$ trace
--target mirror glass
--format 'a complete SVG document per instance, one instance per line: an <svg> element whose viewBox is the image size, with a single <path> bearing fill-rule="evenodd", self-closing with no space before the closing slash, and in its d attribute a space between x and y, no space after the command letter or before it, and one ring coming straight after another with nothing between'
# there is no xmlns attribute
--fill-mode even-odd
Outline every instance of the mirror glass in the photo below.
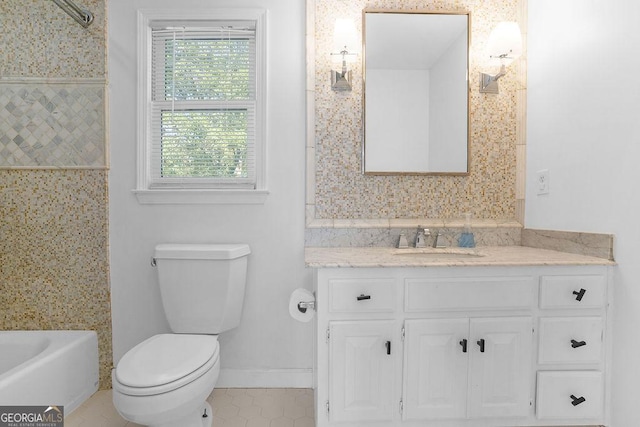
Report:
<svg viewBox="0 0 640 427"><path fill-rule="evenodd" d="M463 175L468 173L469 97L468 71L469 13L414 13L364 10L364 120L363 173L368 174L440 174Z"/></svg>

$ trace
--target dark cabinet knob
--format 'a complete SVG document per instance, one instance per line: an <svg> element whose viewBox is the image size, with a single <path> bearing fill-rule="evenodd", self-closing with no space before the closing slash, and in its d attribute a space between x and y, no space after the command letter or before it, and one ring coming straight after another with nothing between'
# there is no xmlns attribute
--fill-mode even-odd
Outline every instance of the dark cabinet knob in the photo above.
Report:
<svg viewBox="0 0 640 427"><path fill-rule="evenodd" d="M357 296L357 300L359 301L366 300L370 300L372 296L368 295L360 294L362 295Z"/></svg>
<svg viewBox="0 0 640 427"><path fill-rule="evenodd" d="M390 355L391 353L391 341L386 341L385 344L387 355Z"/></svg>
<svg viewBox="0 0 640 427"><path fill-rule="evenodd" d="M584 296L586 292L586 290L582 288L581 287L580 291L573 291L573 294L577 296L576 297L575 299L578 301L581 301Z"/></svg>
<svg viewBox="0 0 640 427"><path fill-rule="evenodd" d="M459 343L462 347L462 351L463 353L467 353L467 339L464 339L459 342Z"/></svg>
<svg viewBox="0 0 640 427"><path fill-rule="evenodd" d="M572 348L576 348L581 347L586 345L586 342L584 341L577 341L573 339L571 341L571 346Z"/></svg>
<svg viewBox="0 0 640 427"><path fill-rule="evenodd" d="M572 402L571 402L573 406L576 406L586 401L587 400L583 397L581 397L577 398L576 396L572 395L570 397L572 400Z"/></svg>
<svg viewBox="0 0 640 427"><path fill-rule="evenodd" d="M485 352L485 341L484 339L480 339L477 343L480 348L480 352L483 353Z"/></svg>

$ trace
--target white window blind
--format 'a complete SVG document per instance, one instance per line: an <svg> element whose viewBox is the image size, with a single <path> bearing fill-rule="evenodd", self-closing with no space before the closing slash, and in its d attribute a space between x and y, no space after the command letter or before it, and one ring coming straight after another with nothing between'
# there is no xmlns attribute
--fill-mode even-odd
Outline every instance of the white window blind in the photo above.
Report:
<svg viewBox="0 0 640 427"><path fill-rule="evenodd" d="M152 44L150 125L151 135L150 159L151 187L226 188L256 188L256 21L203 21L183 23L179 22L168 23L156 22L151 29Z"/></svg>

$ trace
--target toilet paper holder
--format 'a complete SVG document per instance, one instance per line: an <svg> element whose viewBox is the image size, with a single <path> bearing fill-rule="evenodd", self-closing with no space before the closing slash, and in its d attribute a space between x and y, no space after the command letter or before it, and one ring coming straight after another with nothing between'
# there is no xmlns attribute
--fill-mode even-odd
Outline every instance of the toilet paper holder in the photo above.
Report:
<svg viewBox="0 0 640 427"><path fill-rule="evenodd" d="M301 313L306 313L307 309L315 310L316 306L316 305L315 301L299 301L297 305L298 309Z"/></svg>

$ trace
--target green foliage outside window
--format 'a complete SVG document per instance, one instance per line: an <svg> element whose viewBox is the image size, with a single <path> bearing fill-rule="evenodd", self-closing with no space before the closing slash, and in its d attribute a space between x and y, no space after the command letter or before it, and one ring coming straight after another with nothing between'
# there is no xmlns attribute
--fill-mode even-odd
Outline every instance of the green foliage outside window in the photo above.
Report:
<svg viewBox="0 0 640 427"><path fill-rule="evenodd" d="M185 39L169 39L165 41L164 100L173 102L172 110L163 110L161 114L161 176L182 178L187 177L226 178L247 177L247 151L248 131L250 118L248 108L224 106L227 101L248 101L253 97L250 43L249 39L223 38L189 38ZM217 106L215 102L209 107L190 108L187 101L218 101L221 105Z"/></svg>
<svg viewBox="0 0 640 427"><path fill-rule="evenodd" d="M247 177L246 163L247 144L247 111L230 111L168 111L162 113L162 162L161 169L163 177Z"/></svg>

